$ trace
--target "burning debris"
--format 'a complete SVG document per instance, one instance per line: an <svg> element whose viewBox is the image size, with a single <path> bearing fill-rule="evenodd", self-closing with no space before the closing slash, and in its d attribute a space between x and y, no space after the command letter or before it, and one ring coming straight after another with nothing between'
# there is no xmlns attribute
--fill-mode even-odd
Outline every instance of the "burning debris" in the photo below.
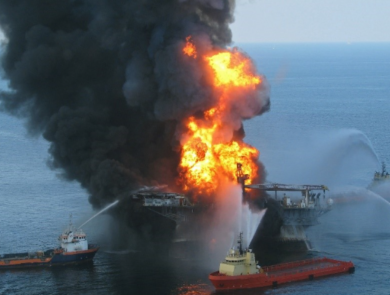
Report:
<svg viewBox="0 0 390 295"><path fill-rule="evenodd" d="M236 163L241 162L251 181L264 179L264 170L258 159L259 151L244 142L243 121L270 109L266 78L258 74L250 58L237 48L228 48L232 38L229 25L233 20L234 0L129 1L125 0L78 1L68 0L40 1L18 0L12 1L0 0L0 25L7 39L1 62L11 90L0 94L1 108L10 113L27 119L30 133L42 134L50 143L51 167L62 170L64 178L77 180L89 191L91 203L96 207L101 207L119 198L124 194L143 185L167 184L171 190L186 192L195 197L206 194L212 200L213 194L221 181L235 181Z"/></svg>

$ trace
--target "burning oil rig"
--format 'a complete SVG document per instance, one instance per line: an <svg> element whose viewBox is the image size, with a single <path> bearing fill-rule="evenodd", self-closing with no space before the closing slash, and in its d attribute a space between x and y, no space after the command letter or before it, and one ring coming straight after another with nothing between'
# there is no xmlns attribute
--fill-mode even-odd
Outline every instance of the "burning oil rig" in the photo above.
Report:
<svg viewBox="0 0 390 295"><path fill-rule="evenodd" d="M250 247L256 250L279 252L305 252L312 248L311 244L305 233L305 229L318 224L318 217L331 210L333 200L326 197L325 192L329 189L324 185L294 185L273 183L255 184L246 185L245 182L249 177L241 172L241 164L237 163L237 181L242 185L243 200L247 199L247 190L256 190L266 192L262 197L258 199L258 207L268 209L251 242ZM285 194L286 192L293 193L301 193L294 197ZM273 196L267 192L274 192ZM277 193L283 193L282 197Z"/></svg>
<svg viewBox="0 0 390 295"><path fill-rule="evenodd" d="M311 244L305 233L305 229L318 224L318 217L329 211L332 205L332 199L326 198L325 193L327 187L323 185L291 185L271 183L267 184L263 184L245 185L245 189L251 189L260 190L268 192L274 192L274 196L268 195L263 203L264 208L268 208L263 220L258 228L250 246L254 249L273 249L274 251L289 252L304 252L312 248ZM297 192L301 194L301 197L296 197L294 202L292 196L287 196L285 192ZM281 192L283 193L283 198L277 195ZM322 197L320 192L317 193L312 191L322 191L323 191Z"/></svg>
<svg viewBox="0 0 390 295"><path fill-rule="evenodd" d="M50 145L50 166L61 170L65 179L76 180L88 190L90 202L96 209L121 198L120 206L115 207L117 218L161 249L159 242L173 240L176 232L176 240L189 240L200 235L201 228L210 227L206 217L214 212L215 194L221 183L235 182L237 161L243 164L241 174L249 175L247 185L242 181L243 191L257 189L261 195L255 201L268 207L261 232L265 237L293 237L306 241L302 229L313 224L317 216L327 209L321 209L311 193L312 187L296 188L305 192L305 201L296 206L286 198L284 202L267 195L267 187L251 184L264 182L265 169L259 159L260 151L245 142L244 121L270 110L269 83L264 75L258 73L254 61L242 50L232 46L232 36L229 24L233 21L234 1L115 1L68 1L63 5L50 4L50 9L43 10L35 1L0 1L0 25L6 37L1 64L5 79L9 80L9 90L0 93L0 105L11 114L24 114L31 132L41 132ZM155 183L169 183L188 196L157 189L129 192L141 184L151 185ZM194 203L195 198L189 198L189 191L197 196L207 196L205 202ZM38 61L42 75L37 75L32 66Z"/></svg>
<svg viewBox="0 0 390 295"><path fill-rule="evenodd" d="M245 184L248 176L242 173L241 164L237 164L237 181L241 184L243 201L255 203L256 207L260 209L267 209L262 221L258 227L249 246L255 251L285 253L304 253L312 248L311 243L304 232L307 228L318 224L318 217L331 210L333 201L324 194L329 189L323 185L292 185L272 183L254 184ZM193 203L186 195L173 192L164 192L159 187L153 188L143 189L134 193L130 197L136 220L154 220L154 235L160 240L163 234L168 236L174 245L189 243L201 244L202 229L208 219L203 217L213 214L215 208L214 204Z"/></svg>

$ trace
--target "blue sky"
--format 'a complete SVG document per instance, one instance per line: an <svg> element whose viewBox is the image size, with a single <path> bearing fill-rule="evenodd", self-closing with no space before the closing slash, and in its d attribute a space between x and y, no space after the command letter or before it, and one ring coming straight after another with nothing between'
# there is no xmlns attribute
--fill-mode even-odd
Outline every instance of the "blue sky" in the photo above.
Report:
<svg viewBox="0 0 390 295"><path fill-rule="evenodd" d="M233 33L233 41L238 42L343 42L347 43L362 42L390 42L390 0L237 0L236 6L235 21L231 26Z"/></svg>

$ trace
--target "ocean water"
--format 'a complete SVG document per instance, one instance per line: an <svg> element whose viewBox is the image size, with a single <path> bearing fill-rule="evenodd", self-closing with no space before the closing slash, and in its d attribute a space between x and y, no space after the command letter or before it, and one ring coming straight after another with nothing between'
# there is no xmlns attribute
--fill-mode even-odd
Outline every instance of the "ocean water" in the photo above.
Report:
<svg viewBox="0 0 390 295"><path fill-rule="evenodd" d="M355 274L345 275L281 286L274 289L238 291L232 294L390 294L389 276L390 254L390 186L383 185L374 193L367 189L375 170L380 170L380 162L385 161L390 167L390 140L388 128L390 121L390 44L239 44L254 59L259 71L266 76L270 85L271 110L261 116L245 122L246 141L260 150L260 159L265 164L268 181L298 184L314 183L329 185L328 196L337 201L342 197L344 202L334 204L332 211L322 216L319 225L309 228L307 233L314 246L314 251L307 256L321 256L354 261L356 268ZM46 166L49 145L41 138L28 135L21 120L0 112L0 253L45 249L56 246L56 239L68 222L70 212L74 224L79 225L96 213L91 209L86 192L75 182L66 182ZM162 255L159 259L130 249L115 249L110 240L116 232L108 215L101 215L83 227L91 242L98 242L101 246L93 264L55 269L12 270L0 272L0 294L168 294L172 295L213 294L214 290L207 278L208 273L217 269L219 265L191 259L184 260ZM6 87L6 81L0 79L0 87Z"/></svg>

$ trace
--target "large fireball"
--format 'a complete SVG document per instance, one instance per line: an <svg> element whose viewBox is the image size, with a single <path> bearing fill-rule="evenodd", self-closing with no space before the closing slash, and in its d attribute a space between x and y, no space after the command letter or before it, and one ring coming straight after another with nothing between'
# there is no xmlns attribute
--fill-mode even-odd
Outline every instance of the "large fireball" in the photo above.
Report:
<svg viewBox="0 0 390 295"><path fill-rule="evenodd" d="M233 102L230 96L230 92L242 90L244 94L250 91L257 91L262 81L261 77L256 74L251 60L239 51L234 49L230 50L223 49L201 57L213 78L212 84L219 96L217 104L203 113L203 117L190 117L185 122L188 131L181 136L182 152L181 154L179 184L185 191L192 191L196 194L209 195L216 191L221 181L235 181L236 175L237 163L242 163L242 173L249 175L249 183L258 177L258 167L257 162L259 155L259 151L253 147L239 140L233 140L233 134L234 130L230 130L230 135L228 139L220 133L226 133L228 112L231 112ZM192 58L197 58L197 50L189 36L182 52ZM239 97L234 96L235 104L240 103Z"/></svg>

